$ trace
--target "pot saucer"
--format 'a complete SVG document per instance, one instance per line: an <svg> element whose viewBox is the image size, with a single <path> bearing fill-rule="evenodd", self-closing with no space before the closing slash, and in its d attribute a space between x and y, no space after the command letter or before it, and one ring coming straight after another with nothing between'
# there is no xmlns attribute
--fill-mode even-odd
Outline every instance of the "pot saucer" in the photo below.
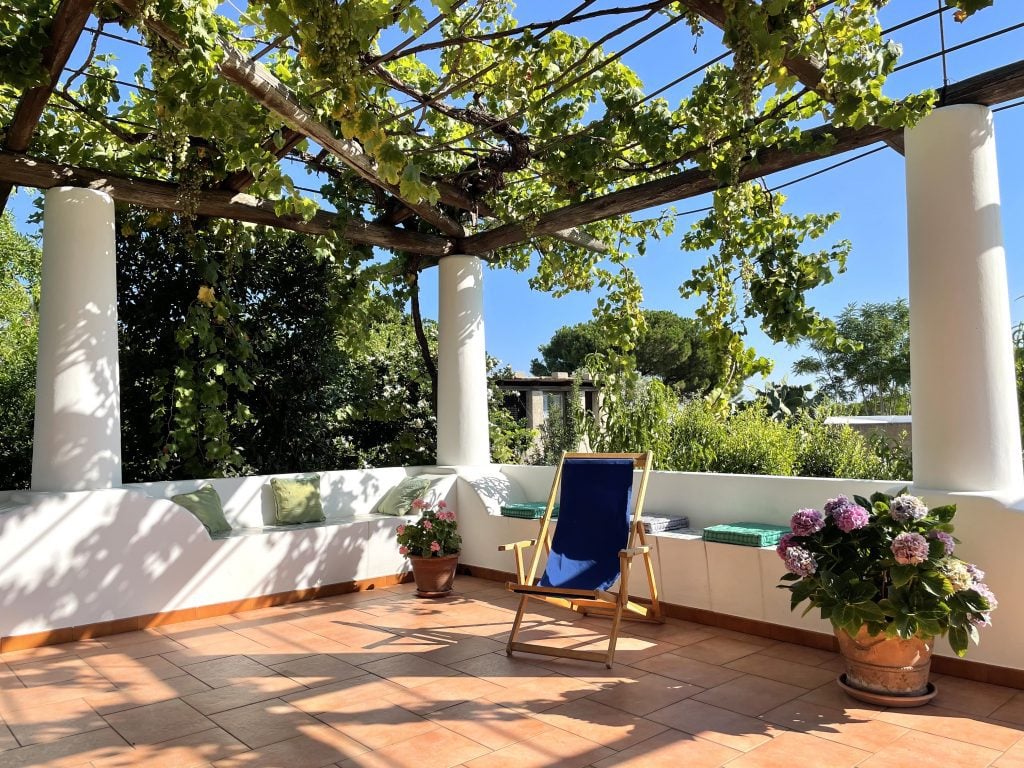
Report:
<svg viewBox="0 0 1024 768"><path fill-rule="evenodd" d="M935 685L929 681L927 685L927 691L923 694L915 696L900 696L873 692L852 687L846 683L846 674L842 673L837 677L837 682L841 689L850 696L860 701L885 707L900 708L908 708L922 706L929 703L933 699L937 692Z"/></svg>
<svg viewBox="0 0 1024 768"><path fill-rule="evenodd" d="M417 598L426 599L433 599L446 597L454 594L453 588L448 590L440 591L426 591L416 590L415 595Z"/></svg>

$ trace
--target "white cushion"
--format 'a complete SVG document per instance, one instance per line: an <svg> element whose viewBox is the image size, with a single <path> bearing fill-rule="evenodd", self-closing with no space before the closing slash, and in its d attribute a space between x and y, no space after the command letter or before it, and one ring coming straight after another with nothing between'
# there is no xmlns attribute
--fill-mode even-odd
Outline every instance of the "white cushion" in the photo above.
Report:
<svg viewBox="0 0 1024 768"><path fill-rule="evenodd" d="M507 504L525 501L525 496L520 484L508 476L500 473L482 475L472 478L465 478L471 487L476 491L488 513L492 515L500 515L502 506Z"/></svg>

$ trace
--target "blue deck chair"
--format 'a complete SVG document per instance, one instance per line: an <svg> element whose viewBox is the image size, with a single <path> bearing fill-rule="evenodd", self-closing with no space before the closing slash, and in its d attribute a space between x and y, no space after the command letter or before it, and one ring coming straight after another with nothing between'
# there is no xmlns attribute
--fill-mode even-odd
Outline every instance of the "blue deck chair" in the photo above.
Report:
<svg viewBox="0 0 1024 768"><path fill-rule="evenodd" d="M641 520L643 502L653 459L649 453L564 453L557 469L537 539L501 545L498 550L515 552L517 583L508 582L507 589L522 596L506 649L508 656L516 651L602 662L611 669L622 618L661 622L662 618L653 568ZM584 615L599 615L613 618L607 651L585 651L521 642L516 640L529 598L567 607ZM649 605L630 600L628 589L631 564L637 555L643 558L651 596ZM525 570L523 550L538 544L529 571ZM550 534L551 513L557 500L561 506L554 535ZM548 555L542 577L535 579L543 554ZM637 485L634 481L635 469L643 470Z"/></svg>

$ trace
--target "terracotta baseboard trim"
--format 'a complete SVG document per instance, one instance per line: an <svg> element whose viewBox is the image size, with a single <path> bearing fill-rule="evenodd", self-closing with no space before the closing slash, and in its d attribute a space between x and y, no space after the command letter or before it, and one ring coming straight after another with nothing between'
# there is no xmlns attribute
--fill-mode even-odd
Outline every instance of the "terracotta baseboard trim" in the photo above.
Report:
<svg viewBox="0 0 1024 768"><path fill-rule="evenodd" d="M28 634L0 637L0 654L8 652L89 639L170 624L218 616L344 594L388 587L412 580L412 573L388 575L369 579L343 582L214 604L88 624Z"/></svg>
<svg viewBox="0 0 1024 768"><path fill-rule="evenodd" d="M663 611L667 617L679 619L813 648L838 652L838 642L833 635L715 612L708 610L662 602ZM962 659L935 655L932 660L932 669L935 673L1024 690L1024 670L994 665ZM459 573L496 581L515 581L516 577L514 573L467 565L459 565Z"/></svg>

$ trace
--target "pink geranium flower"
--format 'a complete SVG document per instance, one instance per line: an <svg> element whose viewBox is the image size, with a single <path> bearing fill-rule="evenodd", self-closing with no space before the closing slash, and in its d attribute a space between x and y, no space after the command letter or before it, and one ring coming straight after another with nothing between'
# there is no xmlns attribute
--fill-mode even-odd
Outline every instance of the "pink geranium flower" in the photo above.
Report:
<svg viewBox="0 0 1024 768"><path fill-rule="evenodd" d="M435 541L433 541L430 546L430 550L433 552L439 552L441 548L439 542Z"/></svg>
<svg viewBox="0 0 1024 768"><path fill-rule="evenodd" d="M408 547L407 547L403 545L399 547L399 551L401 555L407 555L409 551Z"/></svg>
<svg viewBox="0 0 1024 768"><path fill-rule="evenodd" d="M433 529L433 525L430 520L424 520L422 524L423 528L428 531Z"/></svg>
<svg viewBox="0 0 1024 768"><path fill-rule="evenodd" d="M425 508L429 506L426 502L421 499L417 499L412 502L412 509L416 510L420 510Z"/></svg>
<svg viewBox="0 0 1024 768"><path fill-rule="evenodd" d="M403 525L399 525L397 529L397 533L398 535L402 535L404 533L406 525L405 527L404 523Z"/></svg>

